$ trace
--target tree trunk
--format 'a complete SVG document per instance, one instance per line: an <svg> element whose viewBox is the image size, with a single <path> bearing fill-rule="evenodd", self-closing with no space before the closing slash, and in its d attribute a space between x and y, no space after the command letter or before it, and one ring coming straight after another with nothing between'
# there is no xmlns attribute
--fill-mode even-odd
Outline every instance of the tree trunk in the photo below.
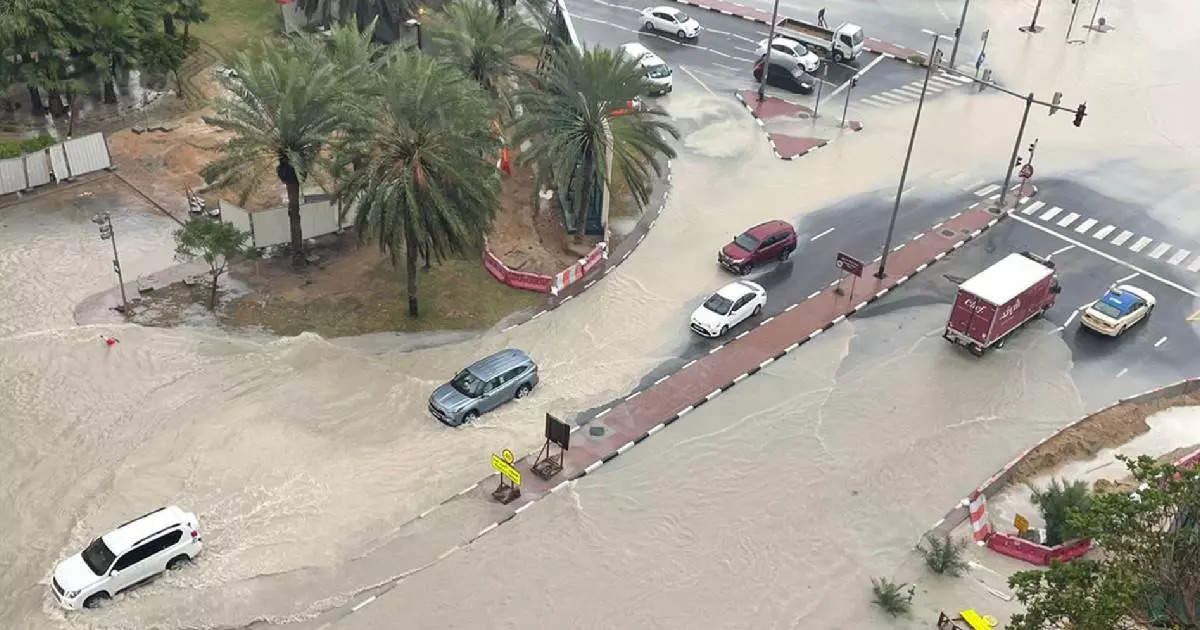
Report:
<svg viewBox="0 0 1200 630"><path fill-rule="evenodd" d="M285 184L288 200L288 213L290 228L290 237L292 252L292 265L296 268L304 267L306 261L303 250L303 241L300 210L300 184L297 174L290 164L281 159L277 171L277 175Z"/></svg>
<svg viewBox="0 0 1200 630"><path fill-rule="evenodd" d="M176 31L173 16L168 13L163 13L163 21L164 31L167 36L173 37L176 35Z"/></svg>
<svg viewBox="0 0 1200 630"><path fill-rule="evenodd" d="M181 78L177 69L173 73L176 80L176 84L177 98L184 99L184 92L182 86Z"/></svg>
<svg viewBox="0 0 1200 630"><path fill-rule="evenodd" d="M73 135L74 124L76 119L76 113L75 102L77 93L73 90L67 92L67 100L69 119L67 138L71 138Z"/></svg>
<svg viewBox="0 0 1200 630"><path fill-rule="evenodd" d="M46 111L42 101L39 88L32 84L27 84L27 89L30 97L31 111L34 116L40 116L44 115Z"/></svg>
<svg viewBox="0 0 1200 630"><path fill-rule="evenodd" d="M497 15L496 22L498 24L502 23L506 16L506 10L507 0L496 0Z"/></svg>
<svg viewBox="0 0 1200 630"><path fill-rule="evenodd" d="M190 21L185 20L184 23L184 30L183 34L184 36L184 40L189 39L190 35L189 33Z"/></svg>
<svg viewBox="0 0 1200 630"><path fill-rule="evenodd" d="M422 248L422 252L424 260L424 270L428 271L431 269L430 254L432 247L432 243L428 243Z"/></svg>
<svg viewBox="0 0 1200 630"><path fill-rule="evenodd" d="M217 295L217 289L220 272L212 273L212 279L208 305L209 311L215 311L215 307Z"/></svg>
<svg viewBox="0 0 1200 630"><path fill-rule="evenodd" d="M117 98L114 80L105 80L103 83L103 102L107 104L117 104Z"/></svg>
<svg viewBox="0 0 1200 630"><path fill-rule="evenodd" d="M592 156L590 150L584 160L581 186L575 197L576 207L576 232L574 237L575 243L582 243L585 237L587 221L590 208L594 182L594 168Z"/></svg>
<svg viewBox="0 0 1200 630"><path fill-rule="evenodd" d="M67 113L67 109L64 103L60 92L51 89L48 93L48 101L50 113L53 117L58 118Z"/></svg>
<svg viewBox="0 0 1200 630"><path fill-rule="evenodd" d="M410 223L406 220L405 229L405 244L407 287L409 317L419 317L417 291L418 276L417 271L419 246L414 245L416 239Z"/></svg>

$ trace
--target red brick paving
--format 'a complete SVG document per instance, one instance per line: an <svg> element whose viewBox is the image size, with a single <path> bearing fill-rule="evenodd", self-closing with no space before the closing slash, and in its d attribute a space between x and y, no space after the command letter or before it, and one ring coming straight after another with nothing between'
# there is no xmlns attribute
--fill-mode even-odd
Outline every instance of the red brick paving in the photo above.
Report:
<svg viewBox="0 0 1200 630"><path fill-rule="evenodd" d="M523 475L522 496L508 506L514 511L499 521L507 521L523 506L532 503L566 482L585 475L733 385L739 380L755 373L764 365L783 356L905 281L911 276L960 247L999 220L997 215L980 208L964 212L893 251L889 258L888 276L881 280L873 276L878 267L877 261L867 265L863 275L853 287L853 295L836 295L833 288L828 288L756 327L739 339L729 341L716 351L690 363L664 381L634 394L606 410L572 434L572 444L565 457L564 470L549 481L543 481L531 472L532 455L515 463ZM603 426L605 430L603 437L591 437L588 429L593 426Z"/></svg>
<svg viewBox="0 0 1200 630"><path fill-rule="evenodd" d="M760 102L756 91L752 90L737 91L737 96L755 117L765 121L769 119L779 117L810 118L812 113L811 109L805 106L796 104L773 96L768 96Z"/></svg>
<svg viewBox="0 0 1200 630"><path fill-rule="evenodd" d="M798 137L785 134L768 132L768 138L777 156L782 159L789 160L802 156L814 149L824 146L828 141L822 138L808 137Z"/></svg>

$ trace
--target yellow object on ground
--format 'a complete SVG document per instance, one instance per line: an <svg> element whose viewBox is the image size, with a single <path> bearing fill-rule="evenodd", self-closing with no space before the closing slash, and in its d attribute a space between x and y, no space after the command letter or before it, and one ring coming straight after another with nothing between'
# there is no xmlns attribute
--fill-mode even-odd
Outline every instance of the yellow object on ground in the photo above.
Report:
<svg viewBox="0 0 1200 630"><path fill-rule="evenodd" d="M967 609L960 612L960 617L974 630L992 630L994 622L990 617L986 618L978 613L973 609Z"/></svg>

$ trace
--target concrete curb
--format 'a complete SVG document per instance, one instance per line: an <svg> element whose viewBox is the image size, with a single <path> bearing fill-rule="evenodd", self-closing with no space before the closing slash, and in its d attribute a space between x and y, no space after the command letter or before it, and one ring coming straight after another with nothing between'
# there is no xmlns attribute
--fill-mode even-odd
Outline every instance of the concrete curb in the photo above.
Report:
<svg viewBox="0 0 1200 630"><path fill-rule="evenodd" d="M770 132L765 131L764 121L757 116L753 109L746 101L739 91L735 91L734 95L752 117L754 121L758 124L759 128L763 130L772 151L776 158L787 161L795 160L829 144L832 140L824 140L819 144L795 155L789 156L782 155L778 150L775 142L772 138Z"/></svg>

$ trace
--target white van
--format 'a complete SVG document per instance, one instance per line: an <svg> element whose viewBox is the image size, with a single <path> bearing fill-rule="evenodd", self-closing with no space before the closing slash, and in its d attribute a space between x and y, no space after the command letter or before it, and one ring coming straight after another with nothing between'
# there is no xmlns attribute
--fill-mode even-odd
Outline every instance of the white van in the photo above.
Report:
<svg viewBox="0 0 1200 630"><path fill-rule="evenodd" d="M63 560L54 569L51 590L57 602L66 609L90 608L124 590L144 582L167 570L176 568L194 558L202 550L196 515L174 506L158 509L123 524L112 531L92 541L86 549Z"/></svg>
<svg viewBox="0 0 1200 630"><path fill-rule="evenodd" d="M651 94L660 95L672 92L672 72L662 59L643 45L635 42L621 45L621 50L625 56L637 62L644 72L647 80L651 87Z"/></svg>

